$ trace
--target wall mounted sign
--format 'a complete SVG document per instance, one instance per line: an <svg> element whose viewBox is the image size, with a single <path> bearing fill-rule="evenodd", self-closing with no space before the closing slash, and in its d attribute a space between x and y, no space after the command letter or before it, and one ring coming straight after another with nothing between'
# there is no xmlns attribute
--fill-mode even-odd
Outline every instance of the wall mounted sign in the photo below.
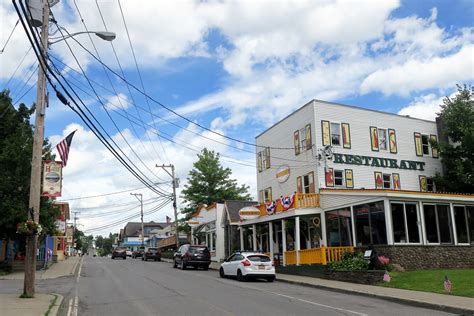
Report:
<svg viewBox="0 0 474 316"><path fill-rule="evenodd" d="M425 162L405 160L398 161L397 159L386 158L365 156L357 155L346 154L342 154L334 153L334 163L345 164L359 165L366 166L398 169L413 170L418 170L423 171L424 169Z"/></svg>
<svg viewBox="0 0 474 316"><path fill-rule="evenodd" d="M276 176L277 180L279 183L283 183L287 181L289 179L290 175L290 167L287 165L281 165L277 170Z"/></svg>
<svg viewBox="0 0 474 316"><path fill-rule="evenodd" d="M239 215L241 220L249 220L254 219L260 216L260 211L258 208L250 206L246 207L243 207L243 208L239 210Z"/></svg>
<svg viewBox="0 0 474 316"><path fill-rule="evenodd" d="M61 197L62 170L62 162L50 161L44 161L43 170L43 183L42 196L55 197Z"/></svg>

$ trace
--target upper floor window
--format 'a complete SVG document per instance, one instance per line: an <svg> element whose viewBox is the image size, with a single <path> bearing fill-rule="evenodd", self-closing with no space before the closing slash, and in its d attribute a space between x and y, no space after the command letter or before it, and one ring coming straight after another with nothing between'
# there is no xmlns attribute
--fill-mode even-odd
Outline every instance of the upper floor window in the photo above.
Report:
<svg viewBox="0 0 474 316"><path fill-rule="evenodd" d="M379 139L379 149L382 150L387 150L387 130L385 129L380 129L379 127L378 131Z"/></svg>
<svg viewBox="0 0 474 316"><path fill-rule="evenodd" d="M265 149L257 153L257 159L258 171L261 172L264 170L271 168L270 167L270 149L271 148L267 147Z"/></svg>
<svg viewBox="0 0 474 316"><path fill-rule="evenodd" d="M312 148L311 127L311 126L312 125L308 124L303 128L294 132L294 141L295 155L299 155L300 153L310 149Z"/></svg>
<svg viewBox="0 0 474 316"><path fill-rule="evenodd" d="M315 193L314 180L314 172L309 172L309 173L302 176L297 177L297 192L300 193Z"/></svg>
<svg viewBox="0 0 474 316"><path fill-rule="evenodd" d="M419 177L420 191L423 192L435 192L435 186L433 178L428 177L421 175Z"/></svg>
<svg viewBox="0 0 474 316"><path fill-rule="evenodd" d="M438 149L436 147L431 144L433 143L437 143L437 136L435 135L430 135L418 133L414 133L415 148L415 152L417 156L431 155L434 159L439 157Z"/></svg>
<svg viewBox="0 0 474 316"><path fill-rule="evenodd" d="M331 144L334 146L339 146L341 145L341 141L340 124L338 123L331 123L330 129L331 133Z"/></svg>
<svg viewBox="0 0 474 316"><path fill-rule="evenodd" d="M263 190L260 190L259 194L260 196L260 202L263 203L267 202L268 201L273 201L272 196L272 188L270 187L267 188Z"/></svg>
<svg viewBox="0 0 474 316"><path fill-rule="evenodd" d="M334 146L341 146L344 148L351 149L350 132L350 127L348 123L342 123L325 121L321 121L322 131L322 142L323 146L331 145Z"/></svg>
<svg viewBox="0 0 474 316"><path fill-rule="evenodd" d="M396 133L394 129L388 128L389 129L375 127L371 126L370 129L371 147L372 151L381 151L379 150L387 151L387 150L391 153L397 153L397 148Z"/></svg>

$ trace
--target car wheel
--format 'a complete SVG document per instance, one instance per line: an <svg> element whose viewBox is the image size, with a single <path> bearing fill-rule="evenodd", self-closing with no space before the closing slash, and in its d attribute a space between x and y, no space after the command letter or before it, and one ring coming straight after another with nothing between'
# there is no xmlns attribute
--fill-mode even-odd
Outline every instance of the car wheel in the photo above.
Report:
<svg viewBox="0 0 474 316"><path fill-rule="evenodd" d="M173 268L177 268L177 264L175 260L173 262Z"/></svg>
<svg viewBox="0 0 474 316"><path fill-rule="evenodd" d="M238 270L237 273L237 279L240 283L241 282L245 281L245 278L242 274L241 270Z"/></svg>
<svg viewBox="0 0 474 316"><path fill-rule="evenodd" d="M225 274L224 269L221 267L219 270L219 274L221 278L225 278L226 277Z"/></svg>
<svg viewBox="0 0 474 316"><path fill-rule="evenodd" d="M205 265L204 267L203 265L203 270L206 271L209 269L209 265Z"/></svg>
<svg viewBox="0 0 474 316"><path fill-rule="evenodd" d="M144 261L144 257L142 257L141 260Z"/></svg>
<svg viewBox="0 0 474 316"><path fill-rule="evenodd" d="M273 277L268 277L267 280L269 282L274 282L275 280L275 276L271 276Z"/></svg>
<svg viewBox="0 0 474 316"><path fill-rule="evenodd" d="M186 265L183 259L181 262L181 270L185 270L186 269Z"/></svg>
<svg viewBox="0 0 474 316"><path fill-rule="evenodd" d="M126 260L126 256L122 258L124 259L122 260Z"/></svg>

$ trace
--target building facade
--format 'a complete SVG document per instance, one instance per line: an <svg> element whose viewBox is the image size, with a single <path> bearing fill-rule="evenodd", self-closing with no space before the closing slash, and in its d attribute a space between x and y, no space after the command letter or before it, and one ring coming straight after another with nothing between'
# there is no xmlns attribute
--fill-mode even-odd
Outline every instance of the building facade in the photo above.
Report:
<svg viewBox="0 0 474 316"><path fill-rule="evenodd" d="M254 218L248 218L241 223L241 239L244 247L276 254L283 264L321 263L336 258L343 251L353 251L353 247L364 247L376 245L409 268L412 264L404 259L400 246L415 247L425 246L426 260L431 260L428 246L445 246L436 251L454 251L448 246L456 246L466 254L466 267L474 264L474 199L472 195L454 194L437 192L432 177L437 173L443 173L438 151L431 143L439 138L435 122L350 106L313 100L271 127L256 137L257 181L260 214ZM435 266L448 266L450 262L435 261Z"/></svg>

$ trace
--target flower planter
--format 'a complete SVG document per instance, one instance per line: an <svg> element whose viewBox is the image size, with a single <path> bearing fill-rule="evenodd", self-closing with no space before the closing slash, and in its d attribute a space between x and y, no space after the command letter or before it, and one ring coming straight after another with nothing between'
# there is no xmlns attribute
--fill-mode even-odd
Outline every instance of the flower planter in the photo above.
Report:
<svg viewBox="0 0 474 316"><path fill-rule="evenodd" d="M363 284L369 284L369 285L378 283L382 282L385 271L383 270L371 270L367 271L326 271L324 277L327 279L354 283Z"/></svg>

